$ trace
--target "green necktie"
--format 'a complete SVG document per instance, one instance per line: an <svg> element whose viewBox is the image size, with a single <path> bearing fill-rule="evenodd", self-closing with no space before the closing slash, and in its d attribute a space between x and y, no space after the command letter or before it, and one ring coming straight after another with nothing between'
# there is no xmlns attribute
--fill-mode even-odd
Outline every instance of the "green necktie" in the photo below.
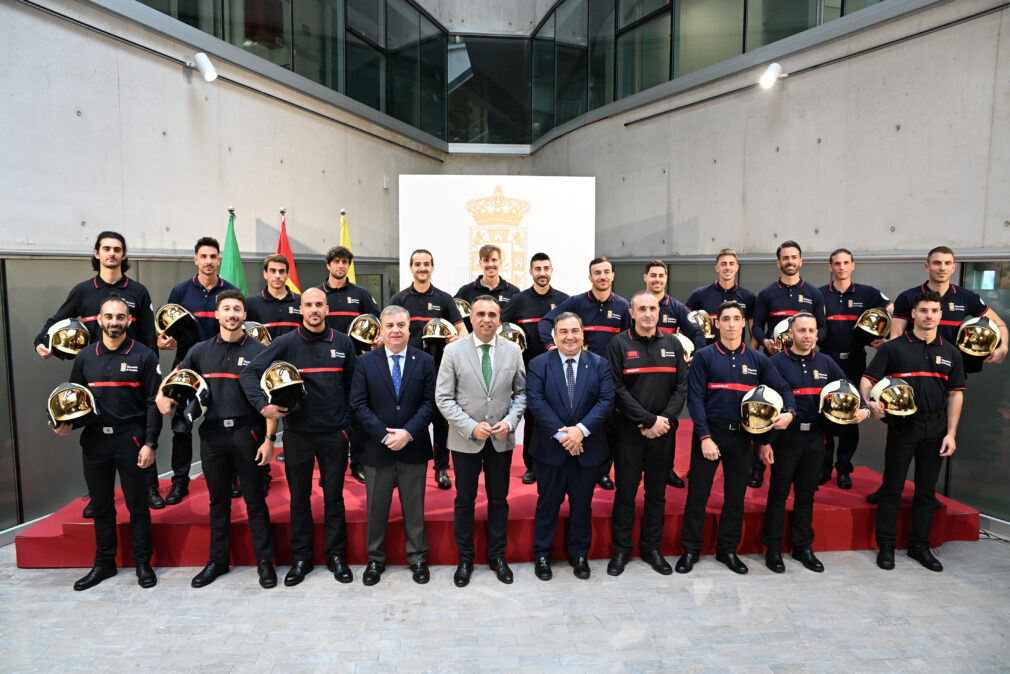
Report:
<svg viewBox="0 0 1010 674"><path fill-rule="evenodd" d="M490 344L481 344L480 347L483 350L481 363L482 365L482 370L486 386L489 392L490 391L492 372L491 360L489 354Z"/></svg>

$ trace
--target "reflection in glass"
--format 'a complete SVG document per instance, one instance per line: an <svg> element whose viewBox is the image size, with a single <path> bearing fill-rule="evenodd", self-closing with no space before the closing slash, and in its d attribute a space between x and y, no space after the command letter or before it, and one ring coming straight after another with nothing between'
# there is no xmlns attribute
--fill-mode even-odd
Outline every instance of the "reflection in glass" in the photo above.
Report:
<svg viewBox="0 0 1010 674"><path fill-rule="evenodd" d="M340 60L339 56L343 30L340 20L341 3L337 0L298 0L293 6L294 26L298 27L294 32L294 72L335 90L339 87Z"/></svg>
<svg viewBox="0 0 1010 674"><path fill-rule="evenodd" d="M820 1L816 0L749 0L747 4L747 23L746 50L750 51L818 25Z"/></svg>
<svg viewBox="0 0 1010 674"><path fill-rule="evenodd" d="M223 21L221 4L217 2L209 3L198 0L139 0L139 2L195 28L223 40Z"/></svg>
<svg viewBox="0 0 1010 674"><path fill-rule="evenodd" d="M419 12L402 0L387 0L386 49L386 70L387 112L392 116L416 127L420 126L419 96L420 97Z"/></svg>
<svg viewBox="0 0 1010 674"><path fill-rule="evenodd" d="M532 139L537 139L555 126L554 106L555 98L555 55L554 36L555 14L552 14L543 24L539 32L534 35L532 47Z"/></svg>
<svg viewBox="0 0 1010 674"><path fill-rule="evenodd" d="M385 45L383 28L385 3L380 0L346 0L347 16L347 27L352 29L371 42L381 47Z"/></svg>
<svg viewBox="0 0 1010 674"><path fill-rule="evenodd" d="M449 142L526 144L530 142L530 41L522 38L453 36L449 48Z"/></svg>
<svg viewBox="0 0 1010 674"><path fill-rule="evenodd" d="M624 97L664 82L670 79L671 28L671 14L664 14L617 38L618 97Z"/></svg>
<svg viewBox="0 0 1010 674"><path fill-rule="evenodd" d="M291 5L283 0L228 0L227 41L249 52L274 64L290 70L293 63L292 54Z"/></svg>
<svg viewBox="0 0 1010 674"><path fill-rule="evenodd" d="M382 54L376 49L356 36L348 32L345 39L346 43L346 95L376 109L381 111L382 85Z"/></svg>
<svg viewBox="0 0 1010 674"><path fill-rule="evenodd" d="M420 20L421 43L420 48L420 113L422 130L444 140L446 136L446 122L447 118L446 101L446 62L447 40L446 35L432 22L421 15Z"/></svg>
<svg viewBox="0 0 1010 674"><path fill-rule="evenodd" d="M614 34L615 6L613 0L589 0L588 25L589 43L588 90L588 104L590 110L614 101Z"/></svg>
<svg viewBox="0 0 1010 674"><path fill-rule="evenodd" d="M744 0L682 0L678 5L677 33L675 40L674 76L679 77L740 54L743 48Z"/></svg>
<svg viewBox="0 0 1010 674"><path fill-rule="evenodd" d="M556 11L556 123L559 124L587 112L588 62L587 0L566 0Z"/></svg>
<svg viewBox="0 0 1010 674"><path fill-rule="evenodd" d="M623 28L636 21L665 6L669 5L670 0L619 0L620 28Z"/></svg>

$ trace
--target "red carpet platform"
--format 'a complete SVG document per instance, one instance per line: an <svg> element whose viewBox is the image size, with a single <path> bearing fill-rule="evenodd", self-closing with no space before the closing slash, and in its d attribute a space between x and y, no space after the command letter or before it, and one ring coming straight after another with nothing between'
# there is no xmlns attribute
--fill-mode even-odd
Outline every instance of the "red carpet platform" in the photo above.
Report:
<svg viewBox="0 0 1010 674"><path fill-rule="evenodd" d="M853 475L853 490L841 491L832 482L820 488L816 497L814 520L816 551L874 549L873 529L876 507L865 502L865 496L880 485L880 474L858 467ZM91 567L94 553L94 534L91 522L80 517L84 501L76 500L16 537L17 564L22 568ZM202 566L207 562L209 545L208 499L205 481L200 477L191 482L189 495L182 504L152 512L155 566ZM537 498L536 485L522 485L523 464L518 447L513 460L507 559L515 562L532 560L533 520ZM429 475L426 508L427 529L431 547L430 564L457 564L452 527L454 490L440 491ZM978 540L979 512L942 496L934 518L931 543L936 546L951 540ZM348 562L361 565L367 561L365 487L348 476L345 481L345 499L349 541ZM273 463L274 482L267 499L277 540L279 564L289 563L289 501L284 475L284 463ZM762 552L760 540L768 481L761 489L748 489L741 554ZM608 558L611 553L610 516L614 492L597 489L592 507L594 512L592 558ZM669 556L680 555L679 537L687 490L668 487L663 552ZM255 565L243 499L233 499L232 564ZM405 564L399 505L394 494L387 537L388 564ZM714 538L722 502L722 472L718 472L709 503L705 531L707 555L714 552ZM120 549L117 560L121 565L132 564L128 518L121 491L116 490ZM690 464L690 422L683 422L678 432L675 468L683 477ZM322 493L316 485L313 498L317 563L322 563ZM913 485L907 482L899 518L899 547L906 545ZM565 560L564 523L568 508L564 505L554 557ZM485 562L486 539L482 526L476 529L478 562ZM486 505L478 497L477 524L486 518ZM637 508L640 516L643 496L640 488ZM163 480L162 491L167 493L168 483ZM787 517L786 541L790 540Z"/></svg>

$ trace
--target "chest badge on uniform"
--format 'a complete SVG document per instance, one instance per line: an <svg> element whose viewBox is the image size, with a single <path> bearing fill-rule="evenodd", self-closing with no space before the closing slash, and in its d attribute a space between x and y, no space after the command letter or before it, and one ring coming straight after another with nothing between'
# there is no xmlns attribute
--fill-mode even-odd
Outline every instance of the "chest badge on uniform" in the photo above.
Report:
<svg viewBox="0 0 1010 674"><path fill-rule="evenodd" d="M741 372L744 374L748 374L751 372L746 364L742 364L741 367Z"/></svg>
<svg viewBox="0 0 1010 674"><path fill-rule="evenodd" d="M629 359L635 359L639 358L639 352L636 350L632 350L634 351L630 351L626 352L626 358Z"/></svg>
<svg viewBox="0 0 1010 674"><path fill-rule="evenodd" d="M335 349L331 349L330 352L331 358L336 358L337 356L337 352Z"/></svg>

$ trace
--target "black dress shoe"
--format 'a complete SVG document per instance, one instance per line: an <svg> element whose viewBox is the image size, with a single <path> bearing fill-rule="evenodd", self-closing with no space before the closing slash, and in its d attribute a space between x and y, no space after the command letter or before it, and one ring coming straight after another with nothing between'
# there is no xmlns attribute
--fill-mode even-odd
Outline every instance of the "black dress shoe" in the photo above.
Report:
<svg viewBox="0 0 1010 674"><path fill-rule="evenodd" d="M589 579L591 572L587 559L584 555L579 557L572 558L568 561L573 568L573 572L576 577L582 579Z"/></svg>
<svg viewBox="0 0 1010 674"><path fill-rule="evenodd" d="M335 579L342 583L351 583L353 580L353 572L346 563L342 555L332 555L327 561L327 567L333 574Z"/></svg>
<svg viewBox="0 0 1010 674"><path fill-rule="evenodd" d="M867 503L874 504L878 504L879 498L879 488L878 490L866 495L865 499Z"/></svg>
<svg viewBox="0 0 1010 674"><path fill-rule="evenodd" d="M365 484L365 476L362 464L352 463L350 467L350 471L351 475L355 480L361 484Z"/></svg>
<svg viewBox="0 0 1010 674"><path fill-rule="evenodd" d="M532 484L536 481L535 475L532 471L526 470L522 476L522 483L527 485Z"/></svg>
<svg viewBox="0 0 1010 674"><path fill-rule="evenodd" d="M891 570L895 568L894 545L882 545L878 551L876 562L878 567L884 570Z"/></svg>
<svg viewBox="0 0 1010 674"><path fill-rule="evenodd" d="M607 569L607 574L611 576L618 576L622 574L629 560L629 554L624 552L615 552L608 564Z"/></svg>
<svg viewBox="0 0 1010 674"><path fill-rule="evenodd" d="M269 589L277 586L277 575L274 566L270 560L259 560L257 567L259 582L262 588Z"/></svg>
<svg viewBox="0 0 1010 674"><path fill-rule="evenodd" d="M614 490L615 488L614 482L612 480L608 475L601 475L598 479L598 483L601 488L605 490Z"/></svg>
<svg viewBox="0 0 1010 674"><path fill-rule="evenodd" d="M241 489L237 479L233 477L231 484L231 498L235 499L241 497L242 495Z"/></svg>
<svg viewBox="0 0 1010 674"><path fill-rule="evenodd" d="M686 486L684 480L680 477L677 474L674 470L671 470L668 475L667 480L668 485L672 486L676 488L683 488Z"/></svg>
<svg viewBox="0 0 1010 674"><path fill-rule="evenodd" d="M373 560L370 560L367 564L366 568L362 576L362 581L365 586L374 586L381 580L381 576L385 568L384 564Z"/></svg>
<svg viewBox="0 0 1010 674"><path fill-rule="evenodd" d="M642 560L649 564L656 572L665 575L670 575L674 572L672 568L659 550L653 550L646 552L642 552L641 556Z"/></svg>
<svg viewBox="0 0 1010 674"><path fill-rule="evenodd" d="M498 580L503 583L510 584L514 582L514 576L504 557L500 557L490 561L489 565L492 571L494 571Z"/></svg>
<svg viewBox="0 0 1010 674"><path fill-rule="evenodd" d="M180 503L188 493L188 486L179 482L173 482L171 487L167 495L164 500L164 503L168 505L175 505Z"/></svg>
<svg viewBox="0 0 1010 674"><path fill-rule="evenodd" d="M138 585L142 588L149 588L154 587L157 583L157 578L153 569L149 563L138 563L136 566L136 573L138 580Z"/></svg>
<svg viewBox="0 0 1010 674"><path fill-rule="evenodd" d="M473 562L459 562L453 578L454 584L458 587L464 587L469 584L473 569Z"/></svg>
<svg viewBox="0 0 1010 674"><path fill-rule="evenodd" d="M823 485L830 481L832 474L832 468L823 469L818 480L818 485Z"/></svg>
<svg viewBox="0 0 1010 674"><path fill-rule="evenodd" d="M311 561L299 560L294 562L292 566L284 577L284 585L290 587L296 586L304 580L306 575L313 570L313 565Z"/></svg>
<svg viewBox="0 0 1010 674"><path fill-rule="evenodd" d="M699 557L698 553L685 552L678 560L675 566L676 573L687 574L693 569L694 564L698 561Z"/></svg>
<svg viewBox="0 0 1010 674"><path fill-rule="evenodd" d="M82 591L88 589L97 585L106 579L116 575L118 571L117 567L113 565L94 566L86 575L74 583L73 587L75 591Z"/></svg>
<svg viewBox="0 0 1010 674"><path fill-rule="evenodd" d="M753 488L760 488L763 483L763 479L764 471L760 469L756 469L752 468L749 474L748 487Z"/></svg>
<svg viewBox="0 0 1010 674"><path fill-rule="evenodd" d="M837 485L840 489L847 490L852 490L852 482L851 475L846 472L838 472L837 477Z"/></svg>
<svg viewBox="0 0 1010 674"><path fill-rule="evenodd" d="M435 480L438 487L443 490L448 490L453 486L445 468L441 468L435 470Z"/></svg>
<svg viewBox="0 0 1010 674"><path fill-rule="evenodd" d="M811 547L808 546L792 552L792 557L802 563L804 567L811 571L820 573L824 571L824 566L815 555Z"/></svg>
<svg viewBox="0 0 1010 674"><path fill-rule="evenodd" d="M775 573L785 573L786 570L782 556L780 552L767 551L765 557L766 567Z"/></svg>
<svg viewBox="0 0 1010 674"><path fill-rule="evenodd" d="M937 559L928 546L920 546L910 547L907 552L908 556L918 561L921 565L930 570L936 572L942 572L943 568L942 563Z"/></svg>
<svg viewBox="0 0 1010 674"><path fill-rule="evenodd" d="M82 518L93 519L94 517L94 510L93 503L89 500L88 504L84 508L82 512Z"/></svg>
<svg viewBox="0 0 1010 674"><path fill-rule="evenodd" d="M551 580L553 575L551 567L551 563L548 557L537 557L535 561L535 574L537 578L543 581L547 581Z"/></svg>
<svg viewBox="0 0 1010 674"><path fill-rule="evenodd" d="M200 588L210 584L215 581L218 577L228 573L230 569L227 565L220 564L211 560L191 581L191 586L195 588Z"/></svg>
<svg viewBox="0 0 1010 674"><path fill-rule="evenodd" d="M157 487L151 487L149 491L148 502L149 508L157 510L162 509L166 507L166 501L161 495Z"/></svg>
<svg viewBox="0 0 1010 674"><path fill-rule="evenodd" d="M733 552L727 553L717 553L716 560L726 565L733 572L741 575L748 573L748 569L744 562Z"/></svg>
<svg viewBox="0 0 1010 674"><path fill-rule="evenodd" d="M427 584L430 580L430 572L427 563L422 561L411 565L412 577L413 581L418 584Z"/></svg>

